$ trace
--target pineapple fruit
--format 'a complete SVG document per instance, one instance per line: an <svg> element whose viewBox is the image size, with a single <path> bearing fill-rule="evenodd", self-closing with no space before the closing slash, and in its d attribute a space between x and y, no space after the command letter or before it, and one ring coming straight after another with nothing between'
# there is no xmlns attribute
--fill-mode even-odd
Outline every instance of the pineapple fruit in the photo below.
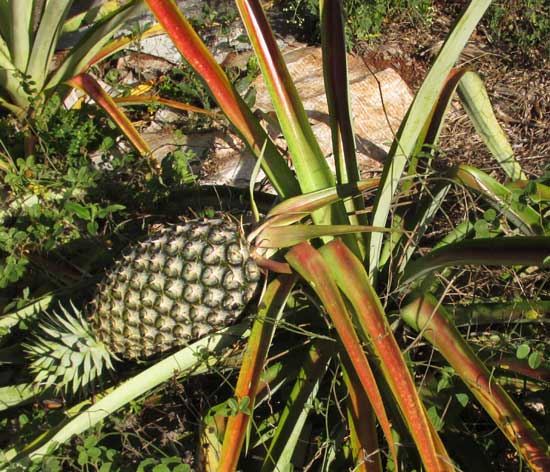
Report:
<svg viewBox="0 0 550 472"><path fill-rule="evenodd" d="M112 359L140 360L189 343L235 322L253 296L261 277L261 271L250 255L250 249L237 224L227 219L202 220L196 219L179 225L167 226L147 240L130 247L116 263L103 281L98 285L95 297L81 315L73 306L73 314L62 308L63 314L53 314L42 325L43 336L37 337L34 343L25 347L32 359L31 369L35 374L35 382L44 387L54 386L58 390L71 388L75 393L101 375L104 368L112 368Z"/></svg>

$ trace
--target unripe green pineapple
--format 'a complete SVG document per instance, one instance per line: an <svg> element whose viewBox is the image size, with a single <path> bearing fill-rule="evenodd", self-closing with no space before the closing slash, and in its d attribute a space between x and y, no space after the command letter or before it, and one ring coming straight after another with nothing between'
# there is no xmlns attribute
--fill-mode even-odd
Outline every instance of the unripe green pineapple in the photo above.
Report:
<svg viewBox="0 0 550 472"><path fill-rule="evenodd" d="M36 382L46 387L54 386L59 390L68 388L71 383L74 393L100 375L103 367L111 368L111 358L143 359L189 343L235 322L254 294L261 276L260 269L250 257L249 247L237 224L226 219L192 220L182 224L166 227L145 241L131 247L126 251L103 281L98 285L95 298L84 310L84 317L77 312L72 316L64 309L64 316L54 315L42 326L46 337L39 337L33 345L25 346L33 359L31 368L36 374Z"/></svg>

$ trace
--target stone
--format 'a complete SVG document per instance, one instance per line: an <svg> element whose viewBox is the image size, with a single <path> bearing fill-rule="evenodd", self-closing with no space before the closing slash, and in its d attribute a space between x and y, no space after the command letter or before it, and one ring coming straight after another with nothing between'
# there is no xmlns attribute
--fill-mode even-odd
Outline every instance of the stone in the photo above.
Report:
<svg viewBox="0 0 550 472"><path fill-rule="evenodd" d="M410 89L397 72L390 68L373 73L359 57L348 55L349 85L350 99L356 136L357 156L361 175L365 178L380 170L395 134L413 99ZM324 82L322 68L322 53L320 48L301 46L285 52L284 57L323 153L333 168L331 132L328 123L328 108L324 91ZM228 130L223 134L218 134L214 140L214 146L206 163L206 174L200 182L242 186L247 186L256 160L245 148L244 144L235 134ZM286 144L277 127L274 111L269 94L260 75L253 83L256 90L255 114L268 119L263 123L282 153L286 153Z"/></svg>
<svg viewBox="0 0 550 472"><path fill-rule="evenodd" d="M408 86L394 70L390 68L374 73L368 68L360 57L348 55L348 69L349 91L353 120L353 126L356 136L357 155L360 169L366 171L379 169L393 140L394 135L412 101L413 96ZM284 54L286 63L303 103L316 137L325 156L332 156L332 143L322 66L322 50L316 47L300 47ZM270 114L274 112L270 97L262 78L258 77L253 84L256 89L256 107L264 113ZM277 144L285 146L278 138Z"/></svg>

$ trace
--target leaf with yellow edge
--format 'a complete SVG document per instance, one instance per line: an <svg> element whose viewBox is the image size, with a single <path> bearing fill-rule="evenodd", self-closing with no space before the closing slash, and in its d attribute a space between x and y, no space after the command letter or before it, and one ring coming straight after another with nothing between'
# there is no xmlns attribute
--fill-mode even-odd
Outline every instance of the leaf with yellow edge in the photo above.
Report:
<svg viewBox="0 0 550 472"><path fill-rule="evenodd" d="M396 448L391 431L391 427L382 398L368 360L352 321L346 304L334 280L330 275L336 268L328 264L321 254L308 243L302 243L289 250L285 257L290 265L304 278L317 294L330 317L336 331L365 392L371 403L388 443L391 454L395 461L397 456Z"/></svg>
<svg viewBox="0 0 550 472"><path fill-rule="evenodd" d="M335 240L322 247L319 251L329 269L322 274L330 274L340 289L351 302L364 335L369 339L371 348L379 360L381 370L397 402L427 470L455 470L450 459L426 413L399 347L390 327L379 299L371 285L368 275L362 264L340 240Z"/></svg>

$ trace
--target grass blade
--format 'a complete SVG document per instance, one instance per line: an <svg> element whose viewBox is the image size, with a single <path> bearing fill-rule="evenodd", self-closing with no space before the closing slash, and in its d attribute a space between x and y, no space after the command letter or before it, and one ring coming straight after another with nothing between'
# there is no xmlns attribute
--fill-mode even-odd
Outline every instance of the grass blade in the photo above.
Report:
<svg viewBox="0 0 550 472"><path fill-rule="evenodd" d="M401 310L402 317L413 328L422 332L423 336L440 351L492 418L511 443L524 458L534 471L545 471L550 470L550 450L548 445L503 389L493 378L491 374L462 337L456 328L449 320L444 310L433 296L428 295L415 301Z"/></svg>

